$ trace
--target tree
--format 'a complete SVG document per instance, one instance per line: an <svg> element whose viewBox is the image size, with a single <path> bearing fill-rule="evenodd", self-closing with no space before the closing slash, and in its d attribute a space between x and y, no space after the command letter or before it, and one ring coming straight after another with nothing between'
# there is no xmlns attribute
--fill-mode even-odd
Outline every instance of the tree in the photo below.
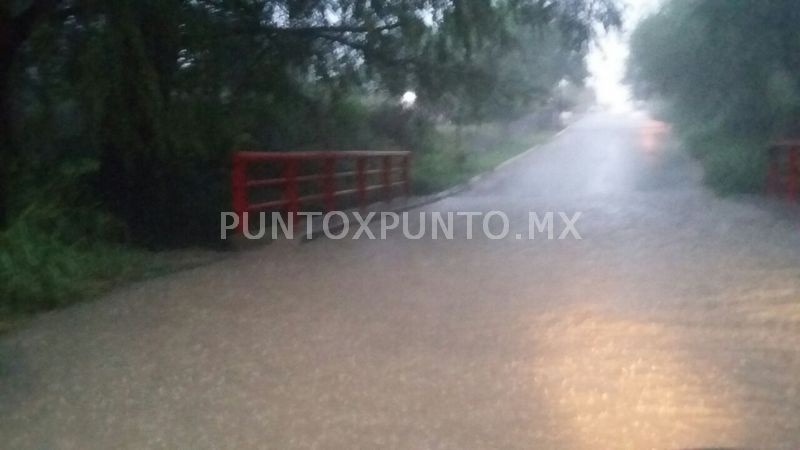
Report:
<svg viewBox="0 0 800 450"><path fill-rule="evenodd" d="M7 223L9 214L8 209L11 169L13 154L12 129L12 119L10 99L11 94L10 87L12 69L17 56L25 43L31 35L36 25L56 7L58 0L37 0L26 2L4 2L0 7L0 230Z"/></svg>
<svg viewBox="0 0 800 450"><path fill-rule="evenodd" d="M691 150L706 163L707 179L723 190L760 189L764 150L768 141L787 134L800 123L800 74L800 10L793 0L766 0L761 2L697 0L690 2L672 1L656 14L643 21L633 33L629 76L639 97L657 98L667 104L666 117L675 123Z"/></svg>
<svg viewBox="0 0 800 450"><path fill-rule="evenodd" d="M29 0L21 11L3 10L0 24L8 36L1 44L14 50L2 53L3 168L15 156L11 148L24 146L29 158L43 167L79 157L97 160L100 168L91 185L104 204L142 236L153 235L172 223L180 231L187 220L174 218L176 209L220 208L208 199L211 191L224 191L220 185L228 151L243 137L266 147L282 144L296 146L320 138L308 124L328 121L333 107L351 92L390 96L413 88L429 108L460 120L477 120L521 110L529 103L545 97L561 78L582 78L582 58L598 24L615 27L620 21L614 0L371 0ZM19 105L11 121L11 103ZM0 202L7 213L8 194Z"/></svg>

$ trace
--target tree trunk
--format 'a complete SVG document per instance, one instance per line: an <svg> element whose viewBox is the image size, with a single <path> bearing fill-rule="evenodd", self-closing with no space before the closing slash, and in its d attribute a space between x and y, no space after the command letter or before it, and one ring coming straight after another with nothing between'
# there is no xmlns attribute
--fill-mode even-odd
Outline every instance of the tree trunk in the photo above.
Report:
<svg viewBox="0 0 800 450"><path fill-rule="evenodd" d="M11 81L14 62L20 50L32 33L37 22L57 6L60 0L39 0L32 2L27 9L14 16L6 5L0 6L0 230L6 227L10 219L10 211L11 165L15 156L12 132Z"/></svg>
<svg viewBox="0 0 800 450"><path fill-rule="evenodd" d="M4 229L8 223L9 219L10 179L10 167L13 155L13 143L11 135L11 121L10 82L13 60L21 43L16 44L10 32L11 26L7 21L0 19L0 230Z"/></svg>

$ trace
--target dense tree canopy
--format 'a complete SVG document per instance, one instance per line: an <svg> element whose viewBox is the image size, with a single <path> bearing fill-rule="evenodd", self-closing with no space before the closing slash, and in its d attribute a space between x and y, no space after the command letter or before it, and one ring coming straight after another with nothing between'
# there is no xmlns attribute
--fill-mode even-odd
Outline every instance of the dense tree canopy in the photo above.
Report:
<svg viewBox="0 0 800 450"><path fill-rule="evenodd" d="M794 0L766 0L755 2L744 0L694 0L668 2L661 11L643 21L633 35L631 54L630 77L639 96L664 101L667 116L685 136L691 149L706 161L709 180L718 187L727 190L759 188L761 161L767 141L784 135L797 133L800 119L800 9Z"/></svg>
<svg viewBox="0 0 800 450"><path fill-rule="evenodd" d="M13 0L0 6L1 51L0 110L2 173L1 220L8 211L22 211L32 200L26 193L65 172L140 235L174 226L183 235L189 215L219 210L224 201L224 174L229 150L243 144L269 148L297 148L309 145L354 146L372 138L359 129L364 119L349 98L390 98L409 89L418 91L422 109L461 123L515 115L533 102L546 100L561 78L579 81L586 75L582 60L589 41L598 28L618 25L619 15L613 0L170 0Z"/></svg>

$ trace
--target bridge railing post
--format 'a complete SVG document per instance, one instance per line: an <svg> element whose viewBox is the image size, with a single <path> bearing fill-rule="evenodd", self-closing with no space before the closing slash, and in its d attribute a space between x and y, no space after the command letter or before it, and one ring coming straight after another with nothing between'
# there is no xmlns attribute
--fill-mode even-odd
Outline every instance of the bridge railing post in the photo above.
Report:
<svg viewBox="0 0 800 450"><path fill-rule="evenodd" d="M410 181L409 177L410 171L410 154L406 154L408 155L403 156L402 165L402 179L404 190L406 196L410 195Z"/></svg>
<svg viewBox="0 0 800 450"><path fill-rule="evenodd" d="M386 202L391 201L392 197L391 180L392 156L384 156L382 163L383 163L382 170L382 178L384 195Z"/></svg>
<svg viewBox="0 0 800 450"><path fill-rule="evenodd" d="M358 156L356 160L356 188L359 206L362 208L366 207L366 203L367 199L366 194L366 176L365 172L366 168L366 158L362 156Z"/></svg>
<svg viewBox="0 0 800 450"><path fill-rule="evenodd" d="M297 214L299 211L299 197L297 177L297 171L298 161L294 158L285 159L284 165L283 176L285 180L284 191L284 199L285 199L289 222L293 227L296 223L297 219Z"/></svg>
<svg viewBox="0 0 800 450"><path fill-rule="evenodd" d="M797 199L798 177L798 161L797 148L793 147L789 149L788 156L787 179L786 196L789 201L794 201Z"/></svg>
<svg viewBox="0 0 800 450"><path fill-rule="evenodd" d="M248 208L247 183L247 161L238 153L234 153L232 160L232 183L231 187L232 203L233 212L237 215L239 222L236 232L242 233L248 224L245 223L245 219Z"/></svg>
<svg viewBox="0 0 800 450"><path fill-rule="evenodd" d="M326 211L332 211L336 209L335 200L336 182L334 174L336 162L335 157L327 157L323 163L323 189L324 207Z"/></svg>

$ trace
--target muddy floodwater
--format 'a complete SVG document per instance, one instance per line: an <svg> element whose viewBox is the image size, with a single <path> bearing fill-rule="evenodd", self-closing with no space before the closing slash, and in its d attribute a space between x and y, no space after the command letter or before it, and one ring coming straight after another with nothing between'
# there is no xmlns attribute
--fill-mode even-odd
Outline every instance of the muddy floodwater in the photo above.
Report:
<svg viewBox="0 0 800 450"><path fill-rule="evenodd" d="M800 449L800 221L790 209L761 198L719 198L702 188L700 169L673 145L666 126L641 114L595 114L583 117L548 144L507 165L462 193L424 207L423 211L505 211L510 218L511 234L527 232L529 211L580 211L580 240L474 239L408 240L394 234L387 240L319 240L303 245L281 242L207 266L124 288L105 299L45 315L0 339L0 440L5 448L89 448L552 449L629 449L722 447Z"/></svg>

